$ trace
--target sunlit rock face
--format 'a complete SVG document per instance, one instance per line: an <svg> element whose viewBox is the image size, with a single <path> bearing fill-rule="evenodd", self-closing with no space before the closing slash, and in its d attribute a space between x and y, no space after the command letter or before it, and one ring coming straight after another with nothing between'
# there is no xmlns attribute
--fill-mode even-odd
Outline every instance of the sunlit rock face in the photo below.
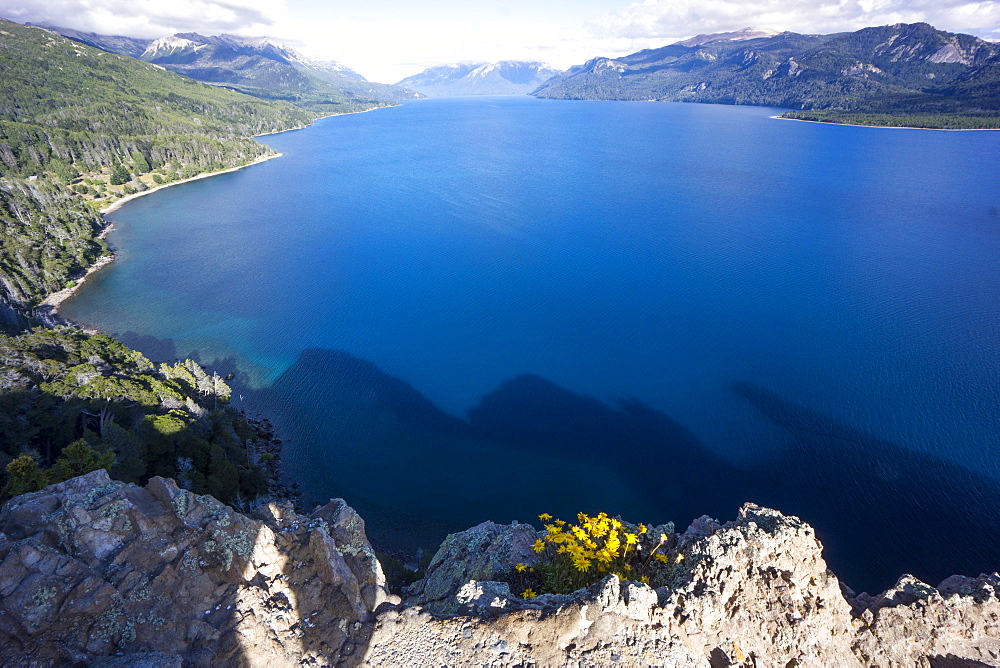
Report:
<svg viewBox="0 0 1000 668"><path fill-rule="evenodd" d="M144 488L111 481L102 470L11 500L0 513L0 610L0 661L11 666L28 657L42 663L65 664L109 655L158 653L189 665L236 665L243 662L289 665L305 662L327 663L362 646L365 627L375 607L385 599L384 577L366 539L362 520L340 500L318 510L315 518L298 515L288 506L272 504L259 508L253 520L207 496L197 496L168 480L154 477Z"/></svg>
<svg viewBox="0 0 1000 668"><path fill-rule="evenodd" d="M409 588L408 608L386 611L378 617L367 657L372 664L390 665L398 662L524 665L548 665L807 666L996 665L1000 656L1000 575L972 577L953 576L935 588L904 575L893 589L874 597L849 591L827 568L812 527L797 518L747 503L734 521L722 525L704 516L677 538L688 568L674 586L655 589L610 577L571 595L546 595L524 601L511 593L507 582L465 580L454 576L465 568L481 578L487 571L499 579L510 578L518 562L531 561L523 547L542 534L526 533L523 523L502 527L487 523L448 537L433 560L425 578ZM442 619L428 610L458 613Z"/></svg>
<svg viewBox="0 0 1000 668"><path fill-rule="evenodd" d="M422 579L407 589L407 600L387 594L381 566L367 539L363 520L339 498L305 516L281 502L262 505L249 518L207 496L197 496L160 477L141 487L111 481L102 470L11 500L0 511L0 659L6 665L109 661L133 665L559 665L810 666L988 666L1000 663L1000 575L952 576L934 588L908 575L879 596L851 592L828 570L813 529L800 519L747 503L736 520L723 524L704 516L681 534L663 526L686 559L669 586L655 588L610 576L574 593L523 599L510 590L517 564L538 562L531 544L542 535L527 524L498 525L488 522L448 537Z"/></svg>

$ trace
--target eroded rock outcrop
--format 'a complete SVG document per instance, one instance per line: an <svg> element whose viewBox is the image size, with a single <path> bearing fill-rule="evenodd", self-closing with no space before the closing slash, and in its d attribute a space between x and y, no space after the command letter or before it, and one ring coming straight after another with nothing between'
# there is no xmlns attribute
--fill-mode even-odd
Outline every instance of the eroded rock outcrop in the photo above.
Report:
<svg viewBox="0 0 1000 668"><path fill-rule="evenodd" d="M28 658L40 664L63 664L116 655L153 656L155 665L292 665L305 662L326 664L364 649L373 609L385 600L384 579L365 536L362 520L339 499L320 509L313 517L302 517L286 506L272 504L259 509L253 520L207 496L197 496L164 479L154 478L144 488L111 481L105 472L99 471L11 500L0 514L0 663L14 666Z"/></svg>
<svg viewBox="0 0 1000 668"><path fill-rule="evenodd" d="M703 516L678 538L689 566L674 586L655 589L611 577L574 596L543 596L525 601L511 594L507 583L460 580L461 559L467 559L474 569L485 560L480 554L504 554L503 546L524 543L523 525L479 527L448 537L425 578L410 589L409 608L385 612L378 618L366 659L372 665L490 664L497 665L850 666L992 666L1000 664L1000 576L951 577L935 589L907 575L894 588L877 597L846 595L835 575L828 571L812 528L799 519L747 503L736 521L721 525ZM510 549L514 561L490 560L490 571L508 575L522 555ZM428 610L459 610L459 615L436 619Z"/></svg>
<svg viewBox="0 0 1000 668"><path fill-rule="evenodd" d="M722 525L704 516L674 538L686 557L671 584L656 589L610 577L582 591L525 600L511 592L513 566L538 559L530 547L539 535L530 525L486 523L447 538L423 579L407 589L405 602L387 594L381 568L366 537L363 520L340 499L305 517L287 505L269 504L247 518L209 497L194 495L159 477L143 488L110 481L101 471L13 499L0 512L0 660L4 665L88 663L94 665L194 666L201 665L658 665L695 666L1000 666L1000 575L953 576L934 588L908 575L878 597L850 592L828 571L812 528L799 519L747 503L736 520Z"/></svg>

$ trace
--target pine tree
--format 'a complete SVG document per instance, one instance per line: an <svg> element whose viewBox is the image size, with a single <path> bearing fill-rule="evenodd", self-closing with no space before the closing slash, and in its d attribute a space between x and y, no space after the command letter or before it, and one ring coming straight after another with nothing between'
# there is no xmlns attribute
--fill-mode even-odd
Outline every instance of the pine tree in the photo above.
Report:
<svg viewBox="0 0 1000 668"><path fill-rule="evenodd" d="M53 467L54 477L60 481L65 480L101 469L110 470L115 464L115 455L111 450L100 453L90 446L85 439L81 438L67 445Z"/></svg>
<svg viewBox="0 0 1000 668"><path fill-rule="evenodd" d="M124 184L131 179L131 175L127 169L123 165L119 164L114 169L110 179L110 185L120 185Z"/></svg>

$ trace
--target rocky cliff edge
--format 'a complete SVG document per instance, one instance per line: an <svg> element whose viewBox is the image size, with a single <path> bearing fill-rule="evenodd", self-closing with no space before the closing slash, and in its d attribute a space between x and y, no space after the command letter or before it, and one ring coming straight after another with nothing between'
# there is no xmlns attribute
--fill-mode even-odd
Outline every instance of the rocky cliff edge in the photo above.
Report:
<svg viewBox="0 0 1000 668"><path fill-rule="evenodd" d="M287 505L268 504L247 517L207 496L196 496L159 477L142 488L113 481L99 471L11 500L0 511L0 659L4 665L218 666L223 665L473 665L876 666L1000 666L1000 575L952 576L934 588L908 575L878 597L850 592L827 569L812 528L799 519L748 503L725 525L703 516L677 538L687 557L684 569L670 586L656 589L611 577L579 592L524 600L512 594L508 582L517 563L531 563L537 533L531 525L486 523L447 538L423 578L405 591L406 601L387 593L382 570L366 537L363 520L339 498L303 517Z"/></svg>

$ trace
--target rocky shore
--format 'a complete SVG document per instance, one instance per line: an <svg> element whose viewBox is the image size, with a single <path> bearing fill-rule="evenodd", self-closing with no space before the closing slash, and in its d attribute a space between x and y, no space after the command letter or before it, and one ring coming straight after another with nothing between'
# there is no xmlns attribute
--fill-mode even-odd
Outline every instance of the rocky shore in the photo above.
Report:
<svg viewBox="0 0 1000 668"><path fill-rule="evenodd" d="M702 517L676 538L688 556L683 574L671 587L652 588L610 576L585 590L524 600L511 593L509 584L515 565L534 557L530 544L540 535L528 524L483 524L447 538L423 578L397 595L388 593L382 569L366 537L364 522L343 500L336 499L305 516L288 504L270 503L245 516L207 496L197 496L160 477L141 487L111 481L105 472L97 471L11 500L0 511L0 656L4 665L204 666L393 665L955 666L1000 666L1000 575L954 576L933 587L905 574L892 589L875 596L850 592L827 568L812 528L797 518L747 503L729 523Z"/></svg>

